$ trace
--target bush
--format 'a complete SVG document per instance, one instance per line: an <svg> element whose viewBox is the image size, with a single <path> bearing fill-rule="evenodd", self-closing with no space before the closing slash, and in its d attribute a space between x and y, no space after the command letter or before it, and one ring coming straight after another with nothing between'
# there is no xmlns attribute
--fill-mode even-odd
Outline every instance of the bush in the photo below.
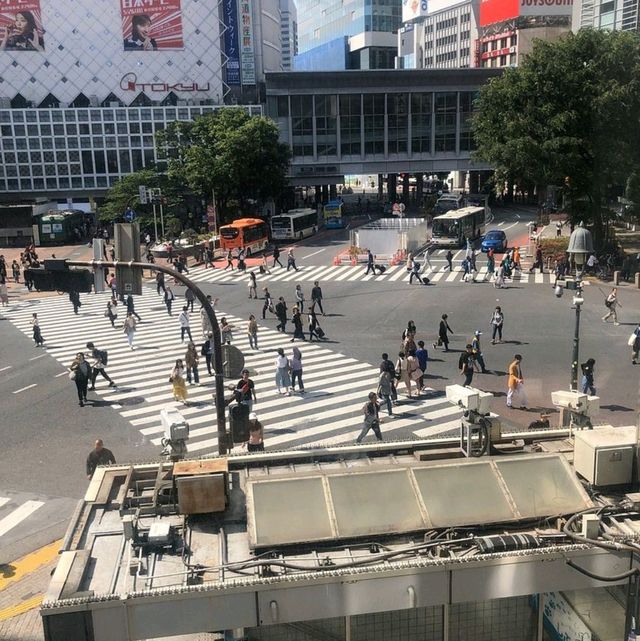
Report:
<svg viewBox="0 0 640 641"><path fill-rule="evenodd" d="M561 237L541 239L539 245L542 250L545 260L548 256L553 261L565 258L568 245L569 238L565 236Z"/></svg>

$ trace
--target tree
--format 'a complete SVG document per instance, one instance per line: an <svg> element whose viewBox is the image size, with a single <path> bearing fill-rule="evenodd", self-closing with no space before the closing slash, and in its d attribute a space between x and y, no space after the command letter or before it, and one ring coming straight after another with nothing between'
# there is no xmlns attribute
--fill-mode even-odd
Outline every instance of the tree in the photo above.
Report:
<svg viewBox="0 0 640 641"><path fill-rule="evenodd" d="M242 108L225 108L200 117L192 122L174 122L155 136L159 153L166 158L169 176L179 181L184 181L195 192L210 200L214 191L219 210L223 212L232 200L237 201L243 211L250 206L250 201L263 202L270 198L278 198L287 185L286 176L289 165L290 151L288 146L280 142L277 125L268 118L251 116Z"/></svg>
<svg viewBox="0 0 640 641"><path fill-rule="evenodd" d="M494 165L498 177L535 185L542 198L546 184L562 185L569 202L572 219L582 216L591 226L597 243L603 239L605 200L609 185L624 185L627 177L640 167L640 37L636 33L582 30L554 42L536 41L533 49L520 67L506 70L503 75L490 81L479 93L473 124L477 148L475 158Z"/></svg>

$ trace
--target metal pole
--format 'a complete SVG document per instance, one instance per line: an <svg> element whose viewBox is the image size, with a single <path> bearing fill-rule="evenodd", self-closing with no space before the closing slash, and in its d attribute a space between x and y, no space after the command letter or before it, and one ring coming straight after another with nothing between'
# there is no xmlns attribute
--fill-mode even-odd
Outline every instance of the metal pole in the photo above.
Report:
<svg viewBox="0 0 640 641"><path fill-rule="evenodd" d="M164 221L163 212L163 206L162 201L160 196L160 208L161 226L162 236L164 239L165 235Z"/></svg>
<svg viewBox="0 0 640 641"><path fill-rule="evenodd" d="M155 241L157 244L158 240L158 232L157 215L155 201L154 199L153 203L153 207L154 225Z"/></svg>
<svg viewBox="0 0 640 641"><path fill-rule="evenodd" d="M575 304L575 322L573 344L573 348L571 372L571 385L570 389L573 391L578 391L578 371L579 355L580 333L580 320L582 300L582 291L580 281L577 281L577 294L574 300Z"/></svg>
<svg viewBox="0 0 640 641"><path fill-rule="evenodd" d="M159 265L139 262L117 261L72 261L67 260L66 265L73 266L98 268L105 266L111 266L115 269L118 265L158 271L170 275L194 292L195 296L204 308L211 324L214 347L214 358L218 444L219 454L223 455L228 453L228 444L226 428L224 393L224 385L221 334L214 310L201 289L189 279L173 269Z"/></svg>

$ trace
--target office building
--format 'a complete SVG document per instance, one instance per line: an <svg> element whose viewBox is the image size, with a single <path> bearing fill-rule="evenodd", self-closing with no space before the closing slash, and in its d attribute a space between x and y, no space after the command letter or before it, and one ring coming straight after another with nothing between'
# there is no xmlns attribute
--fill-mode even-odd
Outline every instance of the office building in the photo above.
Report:
<svg viewBox="0 0 640 641"><path fill-rule="evenodd" d="M298 33L297 10L294 0L280 0L281 28L282 58L282 70L287 71L293 69L293 58L298 52Z"/></svg>
<svg viewBox="0 0 640 641"><path fill-rule="evenodd" d="M626 31L638 31L640 27L640 2L636 0L573 0L572 28L575 32L582 28L608 29Z"/></svg>
<svg viewBox="0 0 640 641"><path fill-rule="evenodd" d="M397 49L396 33L401 24L402 0L298 0L298 14L299 53L294 60L294 70L299 71L324 71L354 69L393 69Z"/></svg>

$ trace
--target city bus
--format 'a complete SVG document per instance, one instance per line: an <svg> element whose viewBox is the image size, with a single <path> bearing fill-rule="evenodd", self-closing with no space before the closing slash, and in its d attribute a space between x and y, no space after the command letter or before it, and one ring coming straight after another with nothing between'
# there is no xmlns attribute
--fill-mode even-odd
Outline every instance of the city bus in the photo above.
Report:
<svg viewBox="0 0 640 641"><path fill-rule="evenodd" d="M224 251L244 248L247 256L264 251L269 241L269 227L262 219L252 218L242 218L236 220L229 224L221 226L219 230L220 238L220 246Z"/></svg>
<svg viewBox="0 0 640 641"><path fill-rule="evenodd" d="M433 219L432 234L432 241L435 245L454 247L463 247L467 240L473 240L478 238L484 234L485 224L485 207L465 207L460 209L450 211Z"/></svg>
<svg viewBox="0 0 640 641"><path fill-rule="evenodd" d="M460 209L465 206L465 200L462 195L458 194L449 193L447 194L443 194L437 201L434 207L434 214L442 214L448 211Z"/></svg>
<svg viewBox="0 0 640 641"><path fill-rule="evenodd" d="M302 209L294 209L282 214L272 216L271 223L272 239L276 241L280 240L299 239L309 236L317 232L318 226L318 215L315 209L308 208Z"/></svg>
<svg viewBox="0 0 640 641"><path fill-rule="evenodd" d="M323 210L324 224L326 229L341 229L345 227L345 222L343 216L343 202L339 200L333 200L325 203Z"/></svg>

